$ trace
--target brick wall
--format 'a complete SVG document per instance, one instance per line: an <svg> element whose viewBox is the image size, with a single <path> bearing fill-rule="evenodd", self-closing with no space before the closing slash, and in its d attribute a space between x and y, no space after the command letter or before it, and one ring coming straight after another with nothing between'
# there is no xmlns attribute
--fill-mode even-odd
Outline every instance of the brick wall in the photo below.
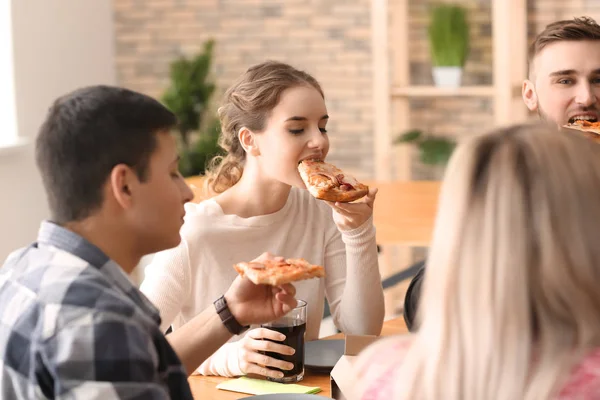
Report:
<svg viewBox="0 0 600 400"><path fill-rule="evenodd" d="M540 32L548 24L555 21L563 19L568 19L585 15L593 18L600 23L600 1L596 0L528 0L528 17L530 38L533 39L536 33Z"/></svg>
<svg viewBox="0 0 600 400"><path fill-rule="evenodd" d="M204 40L213 37L216 41L214 76L221 92L250 65L269 59L285 61L314 75L324 87L330 119L331 159L344 168L366 171L367 177L373 172L371 39L370 34L370 0L288 0L284 1L256 0L114 0L118 81L124 86L158 97L168 85L168 68L170 61L180 54L192 54L200 50Z"/></svg>
<svg viewBox="0 0 600 400"><path fill-rule="evenodd" d="M329 128L332 147L331 159L342 167L355 171L363 171L364 177L371 177L373 170L373 134L370 0L285 0L114 0L117 71L120 84L159 98L168 83L168 65L178 54L192 54L200 50L204 39L216 39L216 55L214 74L221 92L249 65L268 59L276 59L288 62L313 74L324 86L331 119ZM468 135L474 127L489 125L494 105L489 98L466 98L412 99L410 125L435 134L457 136ZM465 85L492 84L491 0L461 0L468 7L471 26L471 49L465 68L463 80ZM432 84L430 57L426 33L428 18L427 9L434 0L409 1L409 45L411 84ZM529 39L551 21L585 14L600 20L600 0L528 0ZM425 179L438 176L437 172L418 163L415 153L412 171L413 179ZM392 39L391 48L404 45Z"/></svg>

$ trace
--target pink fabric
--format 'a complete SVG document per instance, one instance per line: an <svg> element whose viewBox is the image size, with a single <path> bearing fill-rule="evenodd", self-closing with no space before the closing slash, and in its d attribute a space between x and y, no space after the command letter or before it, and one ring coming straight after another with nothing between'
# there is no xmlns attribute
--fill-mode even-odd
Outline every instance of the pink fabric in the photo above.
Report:
<svg viewBox="0 0 600 400"><path fill-rule="evenodd" d="M397 361L402 359L410 342L404 341L395 343L393 347L382 348L371 356L369 360L365 360L365 365L369 366L369 371L365 374L370 380L368 387L360 400L380 400L393 398L394 377L401 364ZM588 354L582 361L573 368L572 373L555 400L595 400L600 399L600 349L596 349Z"/></svg>
<svg viewBox="0 0 600 400"><path fill-rule="evenodd" d="M600 399L600 349L596 349L590 353L573 369L572 374L560 392L558 399L563 400L572 399L585 400Z"/></svg>
<svg viewBox="0 0 600 400"><path fill-rule="evenodd" d="M393 346L389 347L381 348L368 359L364 361L365 372L364 377L370 381L365 392L360 400L374 400L393 399L393 387L395 382L394 378L398 369L402 363L398 361L403 359L410 342L405 340L395 342Z"/></svg>

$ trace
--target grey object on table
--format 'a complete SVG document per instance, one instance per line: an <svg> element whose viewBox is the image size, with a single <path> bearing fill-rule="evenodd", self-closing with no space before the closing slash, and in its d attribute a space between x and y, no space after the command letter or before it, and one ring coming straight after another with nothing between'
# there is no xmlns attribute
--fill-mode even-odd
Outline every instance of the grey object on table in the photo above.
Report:
<svg viewBox="0 0 600 400"><path fill-rule="evenodd" d="M339 340L322 340L310 341L305 343L305 368L308 369L320 372L330 372L333 368L339 359L343 356L345 347L345 341L341 339Z"/></svg>

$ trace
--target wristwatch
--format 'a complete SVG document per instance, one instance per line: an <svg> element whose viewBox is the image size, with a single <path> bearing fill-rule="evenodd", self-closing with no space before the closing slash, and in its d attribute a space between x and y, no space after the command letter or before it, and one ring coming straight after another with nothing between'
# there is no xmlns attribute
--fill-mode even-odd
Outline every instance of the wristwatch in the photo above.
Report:
<svg viewBox="0 0 600 400"><path fill-rule="evenodd" d="M223 295L213 302L217 313L218 314L227 330L234 335L238 335L246 331L250 326L242 326L235 318L232 314L228 306L224 295Z"/></svg>

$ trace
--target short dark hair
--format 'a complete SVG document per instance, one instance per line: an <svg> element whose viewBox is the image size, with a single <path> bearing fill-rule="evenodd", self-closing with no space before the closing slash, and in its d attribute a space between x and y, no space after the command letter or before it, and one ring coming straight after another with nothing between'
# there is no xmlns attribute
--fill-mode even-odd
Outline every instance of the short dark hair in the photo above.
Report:
<svg viewBox="0 0 600 400"><path fill-rule="evenodd" d="M142 182L148 178L149 161L157 143L156 133L174 128L177 121L173 113L153 98L124 88L100 85L81 88L58 98L52 105L37 137L35 151L37 164L46 191L52 219L58 223L82 220L101 207L103 200L103 187L113 168L119 164L125 164L133 168Z"/></svg>
<svg viewBox="0 0 600 400"><path fill-rule="evenodd" d="M547 25L543 31L537 35L534 41L530 46L528 52L528 59L529 71L531 72L532 63L534 58L548 45L555 42L566 41L578 41L589 40L600 41L600 27L593 18L583 16L569 20L557 21Z"/></svg>

